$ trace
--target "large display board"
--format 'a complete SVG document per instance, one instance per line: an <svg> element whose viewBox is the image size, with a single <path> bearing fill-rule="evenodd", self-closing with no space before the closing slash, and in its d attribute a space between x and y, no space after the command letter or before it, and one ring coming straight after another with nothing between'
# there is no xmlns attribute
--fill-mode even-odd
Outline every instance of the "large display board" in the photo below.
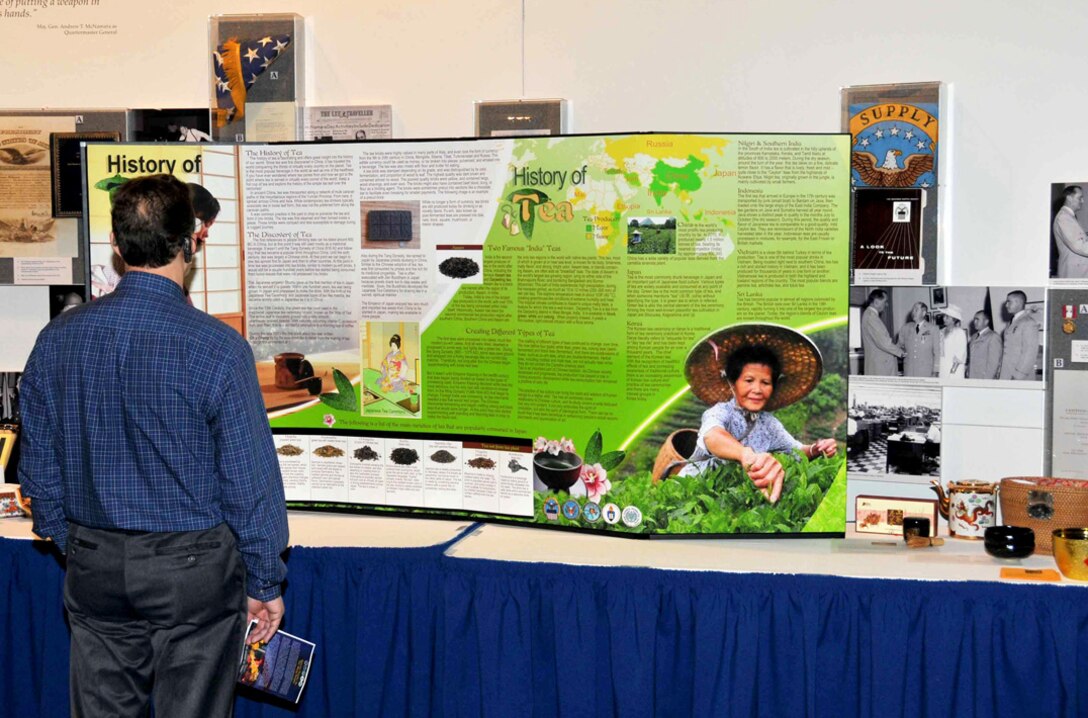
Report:
<svg viewBox="0 0 1088 718"><path fill-rule="evenodd" d="M805 335L823 359L804 398L773 413L783 430L805 445L832 437L845 442L850 188L850 147L848 135L719 135L639 134L469 140L219 146L91 145L87 153L88 218L93 246L108 245L110 188L138 174L167 171L208 188L222 206L195 269L194 303L239 328L253 349L291 505L301 507L455 514L639 535L841 534L845 527L845 445L835 455L810 460L797 451L774 454L786 473L780 497L772 504L734 461L669 477L662 468L683 468L717 394L691 390L696 365L715 367L726 326L754 322L782 325ZM797 365L784 358L785 380Z"/></svg>

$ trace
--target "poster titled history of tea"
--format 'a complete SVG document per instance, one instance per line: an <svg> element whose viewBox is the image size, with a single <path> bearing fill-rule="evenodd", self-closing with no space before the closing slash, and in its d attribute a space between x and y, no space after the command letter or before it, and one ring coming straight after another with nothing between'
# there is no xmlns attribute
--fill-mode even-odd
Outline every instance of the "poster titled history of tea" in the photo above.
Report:
<svg viewBox="0 0 1088 718"><path fill-rule="evenodd" d="M194 304L235 326L250 342L292 507L473 515L534 524L637 534L841 534L845 527L845 450L851 147L849 135L636 135L216 147L172 166L160 147L127 144L88 148L88 184L108 203L110 188L148 168L176 173L215 197L219 208L192 271ZM91 237L107 232L105 212L91 213Z"/></svg>

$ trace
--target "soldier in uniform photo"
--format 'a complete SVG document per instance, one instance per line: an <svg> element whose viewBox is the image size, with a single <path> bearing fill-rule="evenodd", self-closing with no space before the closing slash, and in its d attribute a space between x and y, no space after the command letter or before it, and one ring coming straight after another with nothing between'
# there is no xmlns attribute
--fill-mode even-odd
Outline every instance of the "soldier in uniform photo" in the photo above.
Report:
<svg viewBox="0 0 1088 718"><path fill-rule="evenodd" d="M1002 341L1000 336L993 331L991 319L985 312L981 310L975 313L972 323L975 332L970 340L968 349L967 379L993 380L998 378L1002 355Z"/></svg>
<svg viewBox="0 0 1088 718"><path fill-rule="evenodd" d="M1026 310L1026 293L1016 290L1007 295L1005 306L1006 310L1013 318L1002 334L1003 351L999 376L1000 380L1035 380L1035 365L1039 344L1039 325Z"/></svg>
<svg viewBox="0 0 1088 718"><path fill-rule="evenodd" d="M898 345L904 352L904 376L915 377L937 377L940 359L940 330L928 318L928 306L922 302L916 302L912 308L911 318L899 332Z"/></svg>

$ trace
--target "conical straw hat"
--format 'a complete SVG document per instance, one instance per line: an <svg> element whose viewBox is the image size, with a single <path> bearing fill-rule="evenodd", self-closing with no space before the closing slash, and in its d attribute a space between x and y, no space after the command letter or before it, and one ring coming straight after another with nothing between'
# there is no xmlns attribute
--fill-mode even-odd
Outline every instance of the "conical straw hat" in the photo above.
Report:
<svg viewBox="0 0 1088 718"><path fill-rule="evenodd" d="M742 323L720 329L698 342L688 354L685 364L685 375L695 395L708 404L728 401L733 395L726 378L726 366L729 356L739 348L747 346L764 346L775 354L779 361L781 371L772 394L763 410L772 411L792 404L808 395L818 383L822 375L822 357L816 345L800 332L785 326L765 323Z"/></svg>

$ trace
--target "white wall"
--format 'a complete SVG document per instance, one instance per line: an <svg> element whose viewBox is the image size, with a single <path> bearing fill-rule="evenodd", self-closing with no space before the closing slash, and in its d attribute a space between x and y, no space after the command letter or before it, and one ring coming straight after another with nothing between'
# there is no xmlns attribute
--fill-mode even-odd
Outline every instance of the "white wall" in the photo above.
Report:
<svg viewBox="0 0 1088 718"><path fill-rule="evenodd" d="M573 103L573 131L839 131L839 87L858 84L941 80L951 85L950 102L942 130L942 151L951 155L944 210L948 212L940 282L947 285L1039 286L1047 279L1050 183L1088 178L1088 92L1084 92L1083 71L1088 65L1088 12L1082 2L924 1L893 5L854 0L814 2L637 0L514 0L306 2L234 0L232 12L299 11L307 16L307 99L310 104L392 103L397 137L471 135L473 100L563 96ZM138 107L203 105L208 97L207 16L226 7L206 0L183 3L101 0L99 7L38 9L31 20L0 17L5 106ZM976 391L962 389L945 392L945 417L962 416L962 430L949 427L946 439L962 441L946 461L948 478L986 478L1041 471L1043 402L1041 391ZM64 36L61 30L37 29L37 23L115 23L116 36ZM998 445L1006 462L974 462L970 456L992 455Z"/></svg>
<svg viewBox="0 0 1088 718"><path fill-rule="evenodd" d="M951 85L952 135L941 148L951 152L950 236L941 284L1037 285L1045 283L1051 181L1083 180L1088 167L1088 147L1081 130L1088 112L1082 77L1088 62L1088 11L1081 2L946 1L922 0L893 7L860 0L805 2L609 0L524 0L524 89L522 66L522 5L514 0L307 2L234 0L233 12L299 11L307 16L308 101L312 104L393 103L398 137L470 135L473 100L563 96L572 101L574 132L641 130L714 131L839 131L839 88L866 83L943 80ZM204 0L176 3L100 0L99 7L38 9L31 20L0 17L0 43L5 71L4 106L193 106L208 99L207 16L224 5ZM63 36L59 30L36 30L37 23L116 23L116 36Z"/></svg>

